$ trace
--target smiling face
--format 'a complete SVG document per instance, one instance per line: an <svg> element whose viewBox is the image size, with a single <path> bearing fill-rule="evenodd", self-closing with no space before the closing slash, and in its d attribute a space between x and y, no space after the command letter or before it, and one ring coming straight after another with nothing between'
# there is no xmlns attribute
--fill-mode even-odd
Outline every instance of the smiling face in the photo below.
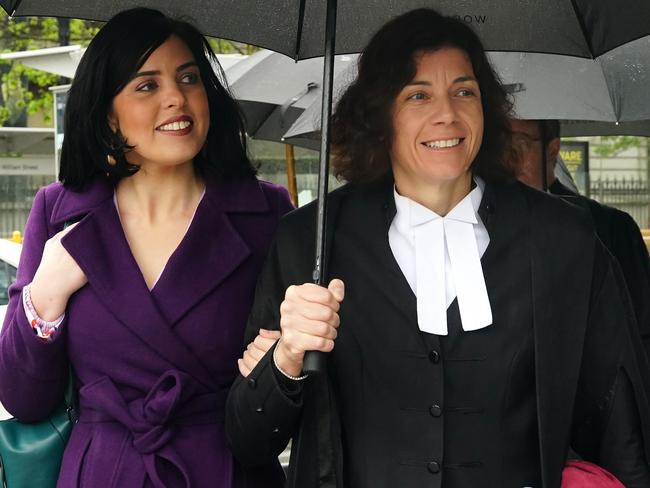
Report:
<svg viewBox="0 0 650 488"><path fill-rule="evenodd" d="M134 149L127 154L128 161L141 167L168 167L191 162L205 144L210 122L209 107L206 92L193 56L184 42L173 35L154 51L135 75L114 98L109 118L110 127L121 134Z"/></svg>
<svg viewBox="0 0 650 488"><path fill-rule="evenodd" d="M430 191L431 186L438 188L447 188L458 194L458 188L466 186L468 191L471 177L469 169L480 148L483 134L483 116L480 89L467 54L458 48L445 47L435 51L422 53L416 56L416 74L397 96L393 106L393 139L391 153L391 162L397 188L401 194L410 197Z"/></svg>

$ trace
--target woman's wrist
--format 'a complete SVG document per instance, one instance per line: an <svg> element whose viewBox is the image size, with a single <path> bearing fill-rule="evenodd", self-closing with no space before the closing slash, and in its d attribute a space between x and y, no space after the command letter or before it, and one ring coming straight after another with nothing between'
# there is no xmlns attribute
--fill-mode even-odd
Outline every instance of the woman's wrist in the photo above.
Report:
<svg viewBox="0 0 650 488"><path fill-rule="evenodd" d="M39 316L32 302L31 291L31 284L27 284L23 289L22 297L25 314L30 325L37 337L46 341L51 340L65 318L63 313L54 320L48 321Z"/></svg>
<svg viewBox="0 0 650 488"><path fill-rule="evenodd" d="M274 350L273 357L276 367L284 374L291 377L300 377L302 373L302 370L304 354L297 356L289 352L280 338Z"/></svg>
<svg viewBox="0 0 650 488"><path fill-rule="evenodd" d="M64 314L69 297L69 295L52 294L48 292L50 287L43 287L35 280L29 285L30 289L31 303L35 312L38 317L47 322L56 320Z"/></svg>

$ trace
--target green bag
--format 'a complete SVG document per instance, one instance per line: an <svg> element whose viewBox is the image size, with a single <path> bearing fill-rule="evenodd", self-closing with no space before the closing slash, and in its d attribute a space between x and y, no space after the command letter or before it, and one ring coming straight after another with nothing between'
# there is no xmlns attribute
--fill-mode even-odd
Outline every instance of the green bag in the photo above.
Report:
<svg viewBox="0 0 650 488"><path fill-rule="evenodd" d="M63 404L47 419L40 422L27 424L18 422L15 418L0 421L0 477L3 488L54 488L57 482L63 453L74 423L76 422L76 414L73 405L73 381L71 375Z"/></svg>
<svg viewBox="0 0 650 488"><path fill-rule="evenodd" d="M43 421L29 424L21 423L14 418L0 421L0 474L1 488L54 488L57 484L63 453L71 432L73 424L78 420L74 406L74 382L71 370L68 383L65 393L64 401L50 417ZM70 225L75 221L65 221L64 228Z"/></svg>

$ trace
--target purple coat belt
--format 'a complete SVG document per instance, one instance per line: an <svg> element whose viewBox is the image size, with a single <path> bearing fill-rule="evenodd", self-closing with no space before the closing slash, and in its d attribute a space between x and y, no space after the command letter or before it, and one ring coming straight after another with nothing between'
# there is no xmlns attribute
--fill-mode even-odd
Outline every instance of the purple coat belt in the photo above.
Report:
<svg viewBox="0 0 650 488"><path fill-rule="evenodd" d="M133 437L134 454L139 453L149 479L156 488L166 488L165 480L158 472L156 458L163 458L179 472L186 488L191 487L191 479L183 460L169 443L173 437L175 426L211 424L223 422L225 400L227 395L227 390L200 394L191 376L177 370L169 370L162 375L149 391L146 396L127 403L109 377L104 377L97 381L82 388L79 394L79 403L81 414L79 421L84 423L101 422L117 422L128 428ZM122 461L127 464L137 463L137 459L126 459Z"/></svg>

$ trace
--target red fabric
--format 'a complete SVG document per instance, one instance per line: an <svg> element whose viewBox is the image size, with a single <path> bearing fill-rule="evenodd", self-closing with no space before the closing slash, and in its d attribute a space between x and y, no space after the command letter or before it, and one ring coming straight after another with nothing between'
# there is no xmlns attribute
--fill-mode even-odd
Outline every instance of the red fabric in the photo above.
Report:
<svg viewBox="0 0 650 488"><path fill-rule="evenodd" d="M574 460L569 460L563 471L561 488L626 488L619 480L606 470L596 465L586 461Z"/></svg>

